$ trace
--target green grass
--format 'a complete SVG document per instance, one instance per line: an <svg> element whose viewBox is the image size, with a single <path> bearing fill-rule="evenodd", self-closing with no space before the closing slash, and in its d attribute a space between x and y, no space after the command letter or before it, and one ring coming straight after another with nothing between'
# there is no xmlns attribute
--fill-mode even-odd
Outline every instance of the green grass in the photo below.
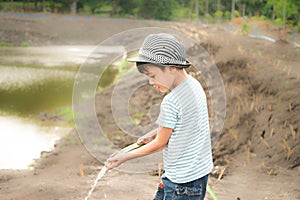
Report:
<svg viewBox="0 0 300 200"><path fill-rule="evenodd" d="M246 23L245 22L242 26L242 33L244 34L248 34L249 32L249 25Z"/></svg>
<svg viewBox="0 0 300 200"><path fill-rule="evenodd" d="M12 47L15 45L13 43L5 42L0 42L0 47Z"/></svg>
<svg viewBox="0 0 300 200"><path fill-rule="evenodd" d="M12 47L17 46L19 45L15 45L14 43L9 42L5 42L1 41L0 43L0 47ZM26 41L22 42L19 46L24 47L29 47L30 45L30 43Z"/></svg>
<svg viewBox="0 0 300 200"><path fill-rule="evenodd" d="M23 47L29 47L30 45L30 43L28 42L22 42L21 45Z"/></svg>
<svg viewBox="0 0 300 200"><path fill-rule="evenodd" d="M69 123L74 121L74 113L71 107L65 107L67 108L63 108L56 111L56 113L58 116L62 116L68 123L69 121Z"/></svg>
<svg viewBox="0 0 300 200"><path fill-rule="evenodd" d="M24 11L24 7L28 10L32 10L32 11L36 9L35 6L34 2L25 2L27 3L21 2L4 2L0 1L1 3L0 12L2 12L23 13ZM55 3L47 1L45 2L46 10L51 11L51 8L62 8L63 3ZM37 4L37 8L41 8L43 7L43 3L42 1L38 1Z"/></svg>

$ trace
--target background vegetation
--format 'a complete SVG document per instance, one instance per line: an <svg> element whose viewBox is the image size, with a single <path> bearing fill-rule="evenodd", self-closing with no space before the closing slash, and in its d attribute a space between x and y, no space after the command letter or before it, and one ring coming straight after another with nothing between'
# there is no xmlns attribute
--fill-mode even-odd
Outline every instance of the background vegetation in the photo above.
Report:
<svg viewBox="0 0 300 200"><path fill-rule="evenodd" d="M0 12L5 13L9 12L18 13L38 12L67 14L94 15L102 17L131 18L165 20L205 20L212 22L230 20L234 17L254 18L258 20L268 20L284 28L297 27L298 31L300 30L299 26L300 16L299 18L300 4L300 0L213 0L0 0Z"/></svg>

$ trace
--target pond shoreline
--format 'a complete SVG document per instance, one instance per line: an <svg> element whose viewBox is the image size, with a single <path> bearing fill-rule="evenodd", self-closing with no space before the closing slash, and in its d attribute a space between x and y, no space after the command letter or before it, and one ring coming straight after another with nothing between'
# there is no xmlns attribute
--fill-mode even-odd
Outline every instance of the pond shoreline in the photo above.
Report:
<svg viewBox="0 0 300 200"><path fill-rule="evenodd" d="M3 116L0 116L0 128L1 132L0 136L1 140L1 156L0 169L32 169L36 161L43 157L42 154L53 151L56 145L62 138L67 136L67 133L71 131L71 126L66 122L61 120L57 121L57 117L54 121L54 118L43 119L43 120L17 116L7 115Z"/></svg>

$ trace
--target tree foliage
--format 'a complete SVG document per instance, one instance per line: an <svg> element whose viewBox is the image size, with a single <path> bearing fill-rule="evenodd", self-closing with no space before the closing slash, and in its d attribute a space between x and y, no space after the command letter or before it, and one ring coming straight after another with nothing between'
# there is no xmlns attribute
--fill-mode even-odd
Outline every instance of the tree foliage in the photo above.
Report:
<svg viewBox="0 0 300 200"><path fill-rule="evenodd" d="M177 2L174 0L140 0L139 9L139 13L138 11L139 16L140 16L146 19L153 19L164 20L168 20L172 19L172 13L174 9L177 5Z"/></svg>
<svg viewBox="0 0 300 200"><path fill-rule="evenodd" d="M75 8L76 14L95 14L99 15L109 13L109 17L126 17L130 16L147 19L168 20L177 19L191 19L195 18L196 1L198 1L199 5L198 13L204 17L206 13L210 16L217 15L214 13L224 13L223 18L228 19L229 13L231 10L231 0L222 0L218 11L218 0L0 0L0 11L5 12L14 12L42 11L64 13L71 13L71 8ZM240 16L246 16L250 17L255 16L263 16L271 20L284 22L284 13L286 17L286 22L295 25L299 24L300 0L235 0L235 9L238 10ZM285 12L283 4L286 1L286 7ZM42 8L43 6L47 8Z"/></svg>

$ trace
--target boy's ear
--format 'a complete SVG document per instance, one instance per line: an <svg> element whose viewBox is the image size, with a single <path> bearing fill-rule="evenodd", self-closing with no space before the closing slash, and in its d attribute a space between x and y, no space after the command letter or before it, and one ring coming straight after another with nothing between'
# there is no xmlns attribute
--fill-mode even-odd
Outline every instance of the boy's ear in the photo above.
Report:
<svg viewBox="0 0 300 200"><path fill-rule="evenodd" d="M167 67L169 71L173 73L176 72L177 68L176 70L176 67L172 66L169 66Z"/></svg>

